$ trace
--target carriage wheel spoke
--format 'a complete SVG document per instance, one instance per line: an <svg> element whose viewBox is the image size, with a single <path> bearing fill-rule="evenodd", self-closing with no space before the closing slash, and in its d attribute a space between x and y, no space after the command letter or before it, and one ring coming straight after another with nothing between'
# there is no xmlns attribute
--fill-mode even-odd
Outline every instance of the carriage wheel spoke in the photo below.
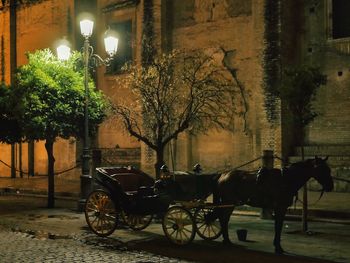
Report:
<svg viewBox="0 0 350 263"><path fill-rule="evenodd" d="M184 208L175 206L169 208L164 218L163 223L163 230L167 238L175 244L180 245L184 245L190 243L193 239L195 235L195 227L194 222L191 215L189 211Z"/></svg>
<svg viewBox="0 0 350 263"><path fill-rule="evenodd" d="M192 231L186 228L183 228L183 232L185 232L185 231L189 233L192 233Z"/></svg>
<svg viewBox="0 0 350 263"><path fill-rule="evenodd" d="M199 208L195 213L196 227L196 231L200 237L201 236L204 239L213 240L217 238L221 235L221 228L219 224L218 219L214 217L212 217L214 214L213 208Z"/></svg>
<svg viewBox="0 0 350 263"><path fill-rule="evenodd" d="M88 196L85 208L85 217L88 224L92 231L101 236L106 236L112 233L116 227L117 221L117 212L114 204L108 193L107 193L102 190L96 190Z"/></svg>
<svg viewBox="0 0 350 263"><path fill-rule="evenodd" d="M186 229L184 229L185 231L182 231L182 233L186 238L188 241L189 237L186 233L186 232L187 231L187 232L191 232L190 233L192 232Z"/></svg>
<svg viewBox="0 0 350 263"><path fill-rule="evenodd" d="M204 223L199 226L197 226L198 229L202 229L201 228L206 226L206 223Z"/></svg>

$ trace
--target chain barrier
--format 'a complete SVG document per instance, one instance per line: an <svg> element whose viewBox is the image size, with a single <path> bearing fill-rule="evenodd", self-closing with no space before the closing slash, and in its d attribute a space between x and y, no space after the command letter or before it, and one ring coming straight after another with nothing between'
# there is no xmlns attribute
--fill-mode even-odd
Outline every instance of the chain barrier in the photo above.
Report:
<svg viewBox="0 0 350 263"><path fill-rule="evenodd" d="M290 165L293 163L291 163L287 160L284 158L277 156L279 155L274 155L273 158L280 160L282 164L282 166Z"/></svg>
<svg viewBox="0 0 350 263"><path fill-rule="evenodd" d="M342 178L337 177L333 177L334 180L342 181L343 182L350 183L350 180Z"/></svg>
<svg viewBox="0 0 350 263"><path fill-rule="evenodd" d="M2 163L9 168L12 169L12 166L7 164L7 163L3 161L0 159L1 164ZM15 171L18 172L28 175L29 175L29 173L24 171L19 170L15 168Z"/></svg>
<svg viewBox="0 0 350 263"><path fill-rule="evenodd" d="M259 156L261 157L258 157L252 160L241 165L235 167L231 169L226 169L217 171L217 173L223 173L236 170L252 163L263 158L263 156Z"/></svg>
<svg viewBox="0 0 350 263"><path fill-rule="evenodd" d="M231 171L232 170L236 170L252 163L258 160L263 158L263 156L260 156L250 161L238 166L233 168L234 169L226 169L217 171L218 173L222 173ZM80 162L78 161L76 165L63 171L55 172L54 175L57 175L65 173L75 169L79 167L80 166ZM280 157L276 155L273 155L274 158L279 160L284 164L290 165L291 163ZM342 178L337 177L333 177L334 180L342 181L343 182L350 183L350 180ZM15 171L21 173L28 175L29 175L29 172L19 170L16 168L15 167ZM13 167L0 159L0 163L4 164L6 166L11 169ZM107 159L106 158L102 158L103 161L111 165L113 165L113 163ZM41 176L47 176L45 175L38 175Z"/></svg>
<svg viewBox="0 0 350 263"><path fill-rule="evenodd" d="M233 169L228 170L226 169L227 170L222 170L222 172L227 172L232 170L236 170L252 163L263 158L265 156L261 156L259 157L258 157L250 161L238 166L233 168ZM276 155L274 155L273 158L278 159L283 163L281 164L291 164L291 163L280 157Z"/></svg>
<svg viewBox="0 0 350 263"><path fill-rule="evenodd" d="M55 172L54 175L57 175L62 174L75 169L79 167L80 166L80 162L76 162L78 163L74 166L65 170L59 172Z"/></svg>
<svg viewBox="0 0 350 263"><path fill-rule="evenodd" d="M62 174L75 169L80 166L80 162L76 162L78 163L74 166L65 170L57 172L54 172L54 175L57 175ZM29 172L21 170L18 170L15 166L15 171L21 173L25 174L29 176ZM8 164L0 159L0 162L9 168L12 169L12 166ZM47 176L45 175L38 175L41 176Z"/></svg>

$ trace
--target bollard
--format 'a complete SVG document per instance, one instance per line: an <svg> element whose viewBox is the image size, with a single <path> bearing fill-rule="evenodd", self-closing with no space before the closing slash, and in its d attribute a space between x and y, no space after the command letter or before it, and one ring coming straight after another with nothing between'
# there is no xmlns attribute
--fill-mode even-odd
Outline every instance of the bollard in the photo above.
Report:
<svg viewBox="0 0 350 263"><path fill-rule="evenodd" d="M273 150L265 150L263 151L262 162L262 167L269 169L273 169L274 167L274 161Z"/></svg>
<svg viewBox="0 0 350 263"><path fill-rule="evenodd" d="M262 162L262 167L268 169L273 169L274 167L274 159L273 150L265 150L263 151ZM270 209L262 208L260 215L260 218L263 219L273 219L272 210Z"/></svg>

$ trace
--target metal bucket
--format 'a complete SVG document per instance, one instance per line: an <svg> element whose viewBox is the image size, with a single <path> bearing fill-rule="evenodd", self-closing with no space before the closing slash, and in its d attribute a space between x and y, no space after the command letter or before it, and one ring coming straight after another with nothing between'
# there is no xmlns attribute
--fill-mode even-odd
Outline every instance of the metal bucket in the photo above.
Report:
<svg viewBox="0 0 350 263"><path fill-rule="evenodd" d="M245 229L239 229L235 232L237 233L237 237L239 241L246 241L247 239L247 230Z"/></svg>

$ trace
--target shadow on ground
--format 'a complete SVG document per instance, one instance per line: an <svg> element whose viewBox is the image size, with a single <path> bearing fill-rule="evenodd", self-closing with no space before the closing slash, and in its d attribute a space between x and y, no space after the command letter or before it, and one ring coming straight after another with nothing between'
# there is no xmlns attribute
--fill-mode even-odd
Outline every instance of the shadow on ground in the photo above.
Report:
<svg viewBox="0 0 350 263"><path fill-rule="evenodd" d="M313 262L317 263L326 262L332 262L329 261L306 257L294 254L278 255L271 253L250 250L239 244L234 244L230 246L225 246L219 241L209 241L197 240L194 242L185 246L177 246L171 243L163 236L152 233L152 238L147 238L147 234L144 240L140 240L132 242L128 242L127 247L130 249L141 250L156 254L174 258L178 258L193 261L207 263L217 262L226 263L238 262L242 263L267 262L271 263L278 262L288 263L301 262L309 263Z"/></svg>

